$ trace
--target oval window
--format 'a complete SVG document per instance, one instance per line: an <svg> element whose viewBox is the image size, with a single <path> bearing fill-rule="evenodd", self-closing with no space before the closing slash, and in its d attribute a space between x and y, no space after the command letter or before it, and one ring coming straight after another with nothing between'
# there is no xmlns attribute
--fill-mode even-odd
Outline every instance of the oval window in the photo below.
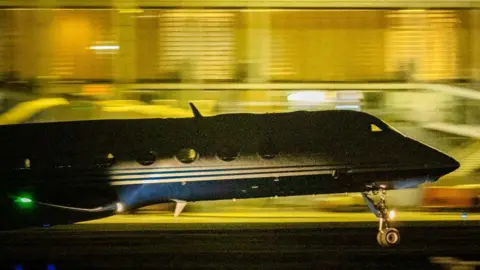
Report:
<svg viewBox="0 0 480 270"><path fill-rule="evenodd" d="M31 165L31 162L29 158L26 158L24 161L24 168L26 169L30 169Z"/></svg>
<svg viewBox="0 0 480 270"><path fill-rule="evenodd" d="M265 159L271 159L275 158L276 154L274 153L259 153L262 158Z"/></svg>
<svg viewBox="0 0 480 270"><path fill-rule="evenodd" d="M115 156L111 153L110 153L105 156L98 157L95 163L95 166L101 168L105 168L113 166L116 162Z"/></svg>
<svg viewBox="0 0 480 270"><path fill-rule="evenodd" d="M194 149L188 148L182 148L177 152L176 157L180 162L185 163L191 163L197 159L198 155L198 154Z"/></svg>
<svg viewBox="0 0 480 270"><path fill-rule="evenodd" d="M236 159L238 157L239 153L240 152L231 149L225 148L223 149L218 151L217 154L218 158L222 160L223 161L232 161Z"/></svg>
<svg viewBox="0 0 480 270"><path fill-rule="evenodd" d="M258 153L261 158L266 159L272 159L277 156L279 152L271 140L270 138L269 140L262 145L261 144L260 149Z"/></svg>
<svg viewBox="0 0 480 270"><path fill-rule="evenodd" d="M66 157L60 157L53 159L54 164L54 168L63 169L67 168L71 168L73 163L70 158Z"/></svg>
<svg viewBox="0 0 480 270"><path fill-rule="evenodd" d="M137 159L137 162L142 165L144 166L148 166L154 164L156 160L156 153L153 151L149 151L148 153L141 157Z"/></svg>

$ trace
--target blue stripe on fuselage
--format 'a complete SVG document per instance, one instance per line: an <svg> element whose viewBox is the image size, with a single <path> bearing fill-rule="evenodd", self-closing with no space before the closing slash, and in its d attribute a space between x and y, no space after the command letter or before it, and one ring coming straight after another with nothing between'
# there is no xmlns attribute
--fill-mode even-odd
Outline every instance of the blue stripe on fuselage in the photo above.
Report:
<svg viewBox="0 0 480 270"><path fill-rule="evenodd" d="M183 184L179 182L175 183L165 183L143 184L120 186L116 187L121 201L128 207L135 207L154 203L167 202L173 199L189 201L216 200L236 198L247 198L279 196L286 196L319 193L344 192L348 186L336 181L328 181L332 179L330 175L317 175L315 176L302 176L286 177L277 182L267 178L257 178L241 180L206 181L190 182Z"/></svg>

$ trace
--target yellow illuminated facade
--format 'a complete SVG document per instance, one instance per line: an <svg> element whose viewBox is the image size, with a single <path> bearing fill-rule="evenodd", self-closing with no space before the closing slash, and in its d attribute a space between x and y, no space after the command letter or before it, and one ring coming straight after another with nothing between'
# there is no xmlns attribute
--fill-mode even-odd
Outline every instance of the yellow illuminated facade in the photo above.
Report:
<svg viewBox="0 0 480 270"><path fill-rule="evenodd" d="M384 61L385 57L384 46L385 31L385 11L367 10L306 10L292 11L286 10L271 13L271 48L270 79L278 81L352 81L385 80Z"/></svg>
<svg viewBox="0 0 480 270"><path fill-rule="evenodd" d="M408 72L412 73L413 79L422 80L447 80L462 78L462 69L467 68L469 63L465 63L462 58L464 51L469 51L469 46L468 41L464 39L464 29L468 27L468 17L465 11L431 10L401 10L387 12L387 20L388 24L385 41L386 51L386 71L391 74L395 74L403 69Z"/></svg>
<svg viewBox="0 0 480 270"><path fill-rule="evenodd" d="M174 9L117 9L97 8L11 9L0 9L0 73L17 72L22 79L35 78L46 78L60 80L140 81L175 82L247 82L249 77L256 77L260 82L373 81L411 80L422 81L451 80L480 78L480 14L478 10L378 9L197 9L180 8Z"/></svg>
<svg viewBox="0 0 480 270"><path fill-rule="evenodd" d="M86 78L91 79L112 79L112 61L119 49L116 39L113 35L112 30L112 12L107 10L57 10L54 14L54 22L52 27L54 54L53 52L54 60L52 64L52 75L57 78L74 79Z"/></svg>
<svg viewBox="0 0 480 270"><path fill-rule="evenodd" d="M234 12L222 11L214 11L193 10L189 11L164 11L159 14L159 31L160 49L158 62L160 73L180 72L180 77L195 81L210 80L232 80L234 75L236 61L235 44L235 27L236 15Z"/></svg>

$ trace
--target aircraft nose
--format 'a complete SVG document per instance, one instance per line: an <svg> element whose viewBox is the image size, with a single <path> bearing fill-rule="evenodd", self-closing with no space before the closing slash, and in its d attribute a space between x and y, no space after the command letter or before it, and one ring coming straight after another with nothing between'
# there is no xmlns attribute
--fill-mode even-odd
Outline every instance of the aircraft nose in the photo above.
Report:
<svg viewBox="0 0 480 270"><path fill-rule="evenodd" d="M422 143L415 141L416 146L417 145L416 157L421 162L427 167L440 169L445 174L451 173L460 167L460 163L452 157L436 149Z"/></svg>
<svg viewBox="0 0 480 270"><path fill-rule="evenodd" d="M457 160L450 156L441 152L437 154L439 155L437 163L438 164L444 168L446 174L454 171L460 167L460 163Z"/></svg>
<svg viewBox="0 0 480 270"><path fill-rule="evenodd" d="M438 150L429 147L430 149L431 155L428 155L431 157L431 161L426 163L431 165L433 167L441 167L445 175L446 174L451 173L460 167L460 163L454 158Z"/></svg>

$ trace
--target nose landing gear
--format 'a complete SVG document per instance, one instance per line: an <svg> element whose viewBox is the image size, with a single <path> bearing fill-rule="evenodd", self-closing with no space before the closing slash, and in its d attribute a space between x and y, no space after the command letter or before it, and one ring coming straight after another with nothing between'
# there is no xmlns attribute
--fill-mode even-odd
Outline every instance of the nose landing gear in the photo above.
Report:
<svg viewBox="0 0 480 270"><path fill-rule="evenodd" d="M375 185L368 185L366 191L362 193L362 195L369 208L376 217L379 218L379 231L377 235L377 240L379 244L383 247L388 247L397 245L400 241L400 236L399 231L395 228L391 227L390 221L394 218L395 213L394 211L390 211L386 205L386 187L382 185L378 186L374 184ZM373 196L379 194L379 198L378 203L374 203Z"/></svg>

